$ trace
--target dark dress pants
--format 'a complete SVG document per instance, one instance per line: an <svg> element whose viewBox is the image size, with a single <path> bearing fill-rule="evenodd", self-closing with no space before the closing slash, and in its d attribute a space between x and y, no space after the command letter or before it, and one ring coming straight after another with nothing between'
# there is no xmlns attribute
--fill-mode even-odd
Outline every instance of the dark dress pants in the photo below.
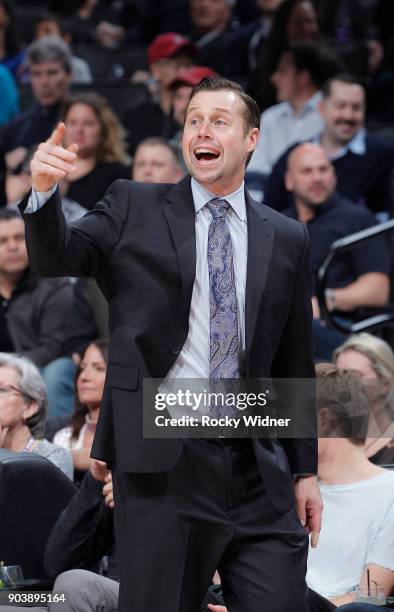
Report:
<svg viewBox="0 0 394 612"><path fill-rule="evenodd" d="M184 441L184 449L180 459L172 471L156 474L134 474L114 470L115 516L116 543L120 562L120 585L119 608L120 612L198 612L215 570L218 569L221 577L224 597L229 612L309 612L305 580L308 539L294 508L280 516L270 503L259 472L250 440L213 440L189 439Z"/></svg>

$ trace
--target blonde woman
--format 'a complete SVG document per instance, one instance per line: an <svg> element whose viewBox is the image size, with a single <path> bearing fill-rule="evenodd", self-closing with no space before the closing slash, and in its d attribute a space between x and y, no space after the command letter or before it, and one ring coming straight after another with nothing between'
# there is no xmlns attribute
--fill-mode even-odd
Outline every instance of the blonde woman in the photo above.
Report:
<svg viewBox="0 0 394 612"><path fill-rule="evenodd" d="M384 340L366 333L353 335L335 351L333 356L335 364L341 369L346 369L358 372L362 377L371 407L371 416L369 430L364 450L368 458L376 464L385 465L394 463L394 355L392 349Z"/></svg>

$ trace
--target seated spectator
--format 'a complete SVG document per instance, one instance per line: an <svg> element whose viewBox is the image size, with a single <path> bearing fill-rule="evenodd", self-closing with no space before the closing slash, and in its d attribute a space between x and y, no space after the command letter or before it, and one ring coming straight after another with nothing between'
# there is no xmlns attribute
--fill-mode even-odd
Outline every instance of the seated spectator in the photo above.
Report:
<svg viewBox="0 0 394 612"><path fill-rule="evenodd" d="M294 204L283 212L288 216L296 219L307 225L309 233L313 276L316 284L318 270L329 251L330 246L335 240L374 225L375 221L371 213L365 209L345 199L335 192L335 175L333 167L322 147L311 143L307 143L294 148L288 158L288 168L285 178L287 188L294 196ZM346 319L354 319L360 315L360 309L364 307L382 307L388 303L390 284L389 278L390 260L388 249L384 239L376 239L362 244L336 257L333 261L327 280L326 301L328 310L339 314ZM343 340L342 335L322 325L316 297L313 297L313 306L315 345L315 358L330 360L332 352Z"/></svg>
<svg viewBox="0 0 394 612"><path fill-rule="evenodd" d="M321 145L334 166L337 178L337 186L339 194L357 203L365 204L374 212L386 211L390 212L392 208L391 175L394 162L394 145L367 133L364 126L365 114L365 90L353 76L339 75L328 80L322 89L323 99L320 105L320 110L324 125L323 131L310 140ZM275 164L265 189L264 202L278 210L282 210L288 206L291 199L286 191L284 180L288 150Z"/></svg>
<svg viewBox="0 0 394 612"><path fill-rule="evenodd" d="M136 181L151 183L176 183L184 177L184 172L178 158L178 151L175 149L163 139L151 137L144 140L137 147L133 161L132 172L132 179Z"/></svg>
<svg viewBox="0 0 394 612"><path fill-rule="evenodd" d="M251 24L249 26L248 61L248 73L251 74L256 70L259 60L262 56L266 47L268 38L272 28L275 14L283 0L256 0L256 7L261 13L259 17Z"/></svg>
<svg viewBox="0 0 394 612"><path fill-rule="evenodd" d="M318 364L317 369L317 401L319 414L320 434L318 449L318 477L324 505L324 518L318 547L310 552L308 559L307 582L309 586L339 606L354 601L358 585L367 587L367 570L372 584L377 583L383 587L385 595L389 595L394 586L394 550L392 544L394 540L394 473L375 465L368 460L364 452L365 435L367 430L369 411L368 400L358 377L343 373L332 364Z"/></svg>
<svg viewBox="0 0 394 612"><path fill-rule="evenodd" d="M8 69L0 64L0 89L1 93L0 102L0 125L6 123L19 112L19 93L14 79Z"/></svg>
<svg viewBox="0 0 394 612"><path fill-rule="evenodd" d="M58 393L64 370L69 371L68 363L58 359L64 355L64 344L68 338L68 330L65 322L72 316L73 300L73 289L68 279L39 279L29 267L25 242L25 230L23 221L16 210L1 208L0 213L0 296L1 300L0 319L0 351L9 353L16 352L29 358L40 368L47 386L47 394L51 413L53 404L57 402Z"/></svg>
<svg viewBox="0 0 394 612"><path fill-rule="evenodd" d="M218 0L214 2L205 0L190 0L190 14L192 30L190 36L195 43L198 50L196 63L208 66L221 75L229 77L240 76L248 76L248 44L251 33L249 27L239 28L239 23L232 19L233 10L236 4L236 0Z"/></svg>
<svg viewBox="0 0 394 612"><path fill-rule="evenodd" d="M370 334L362 333L351 337L335 350L333 357L334 361L338 368L356 372L360 375L370 402L371 410L371 420L364 449L365 454L371 462L380 465L394 464L394 354L389 345L383 340Z"/></svg>
<svg viewBox="0 0 394 612"><path fill-rule="evenodd" d="M61 105L67 97L71 76L71 55L68 46L62 41L55 38L47 37L36 41L28 47L27 56L32 92L35 100L33 105L4 125L0 127L0 156L5 155L7 168L9 171L16 172L27 156L28 149L48 139L60 117Z"/></svg>
<svg viewBox="0 0 394 612"><path fill-rule="evenodd" d="M320 89L327 79L338 72L340 65L336 57L329 51L311 42L293 44L290 48L282 53L277 67L271 79L276 89L278 103L262 113L260 127L261 137L249 164L248 170L266 175L270 173L276 161L288 147L297 142L313 137L323 129L323 123L318 107L321 100Z"/></svg>
<svg viewBox="0 0 394 612"><path fill-rule="evenodd" d="M130 155L134 154L136 147L143 139L152 136L158 136L167 139L171 138L179 128L171 116L172 104L172 92L169 87L177 75L180 68L190 66L195 55L195 48L190 39L173 32L158 35L148 47L148 57L150 72L154 82L152 93L152 100L137 105L126 111L122 119L123 124L129 132L128 141Z"/></svg>
<svg viewBox="0 0 394 612"><path fill-rule="evenodd" d="M75 409L69 426L58 431L54 437L54 442L63 448L71 450L75 470L80 473L89 470L91 462L90 454L100 409L100 403L102 399L108 358L107 342L97 340L89 345L82 354L75 378Z"/></svg>
<svg viewBox="0 0 394 612"><path fill-rule="evenodd" d="M100 0L73 0L70 10L64 13L68 13L69 26L72 33L73 42L76 44L94 43L106 46L113 46L118 40L116 35L106 35L106 29L102 36L98 26L103 23L116 24L119 22L120 13L114 5L115 4ZM49 10L58 13L63 9L64 12L64 2L61 3L57 2L49 2Z"/></svg>
<svg viewBox="0 0 394 612"><path fill-rule="evenodd" d="M24 223L17 211L4 208L0 210L0 291L1 301L0 324L0 352L15 352L29 358L39 367L43 367L60 355L64 340L64 323L69 315L72 302L72 289L68 279L39 279L30 269L26 251Z"/></svg>
<svg viewBox="0 0 394 612"><path fill-rule="evenodd" d="M54 36L62 39L71 47L71 33L66 29L65 22L60 20L56 15L49 13L43 13L36 22L34 28L34 38L37 39L49 36ZM74 55L71 56L72 72L71 83L92 83L92 76L90 68L88 64L85 60Z"/></svg>
<svg viewBox="0 0 394 612"><path fill-rule="evenodd" d="M74 97L65 102L63 118L66 127L64 141L66 146L76 142L78 146L78 158L76 163L77 167L71 178L60 180L60 186L63 197L73 201L89 210L100 200L111 183L117 179L130 177L129 158L125 149L125 132L106 99L94 93L86 93Z"/></svg>
<svg viewBox="0 0 394 612"><path fill-rule="evenodd" d="M54 444L43 438L46 419L47 401L44 382L38 370L30 360L12 355L0 353L0 447L17 452L23 451L36 453L48 459L60 469L72 480L73 474L73 468L71 455L69 451Z"/></svg>
<svg viewBox="0 0 394 612"><path fill-rule="evenodd" d="M8 69L17 81L22 74L22 68L25 57L25 52L20 43L18 35L18 28L13 9L13 5L10 0L0 0L0 63Z"/></svg>
<svg viewBox="0 0 394 612"><path fill-rule="evenodd" d="M275 90L271 81L272 76L277 66L282 53L293 43L319 40L319 24L315 4L310 0L284 0L277 9L271 29L265 45L261 46L257 66L250 79L248 92L257 102L262 111L276 103Z"/></svg>

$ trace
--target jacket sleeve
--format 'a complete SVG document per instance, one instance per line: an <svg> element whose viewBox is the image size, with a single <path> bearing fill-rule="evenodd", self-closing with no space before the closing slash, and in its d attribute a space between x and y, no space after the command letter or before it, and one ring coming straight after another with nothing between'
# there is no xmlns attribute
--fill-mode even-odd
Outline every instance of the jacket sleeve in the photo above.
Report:
<svg viewBox="0 0 394 612"><path fill-rule="evenodd" d="M29 258L29 262L33 270L41 276L54 277L64 276L97 277L98 271L103 265L120 239L129 212L129 181L123 180L117 180L107 190L102 200L98 202L93 210L87 213L84 217L68 226L61 208L61 197L58 189L40 209L33 213L24 213L29 201L30 193L18 205L26 225L26 242Z"/></svg>
<svg viewBox="0 0 394 612"><path fill-rule="evenodd" d="M312 277L309 253L309 240L306 228L302 226L304 234L304 245L291 309L272 367L272 378L315 379L315 372L313 346L312 315L311 299L312 295ZM296 410L302 417L308 437L302 438L285 438L280 440L285 451L293 474L317 474L317 436L316 413L314 397L308 392L311 387L308 385L307 393L296 398Z"/></svg>
<svg viewBox="0 0 394 612"><path fill-rule="evenodd" d="M95 480L89 471L85 476L79 489L59 517L50 535L45 549L44 564L49 577L55 577L61 572L72 569L91 569L98 563L102 556L110 553L114 545L113 526L113 511L105 506L102 491L103 484Z"/></svg>

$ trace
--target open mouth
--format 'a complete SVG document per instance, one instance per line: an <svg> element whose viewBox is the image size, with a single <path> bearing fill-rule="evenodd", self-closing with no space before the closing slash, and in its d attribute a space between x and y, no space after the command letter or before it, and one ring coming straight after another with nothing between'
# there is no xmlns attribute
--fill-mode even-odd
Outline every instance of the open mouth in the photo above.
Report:
<svg viewBox="0 0 394 612"><path fill-rule="evenodd" d="M216 150L200 147L196 149L195 148L194 155L199 162L211 162L219 158L220 154L220 152Z"/></svg>

